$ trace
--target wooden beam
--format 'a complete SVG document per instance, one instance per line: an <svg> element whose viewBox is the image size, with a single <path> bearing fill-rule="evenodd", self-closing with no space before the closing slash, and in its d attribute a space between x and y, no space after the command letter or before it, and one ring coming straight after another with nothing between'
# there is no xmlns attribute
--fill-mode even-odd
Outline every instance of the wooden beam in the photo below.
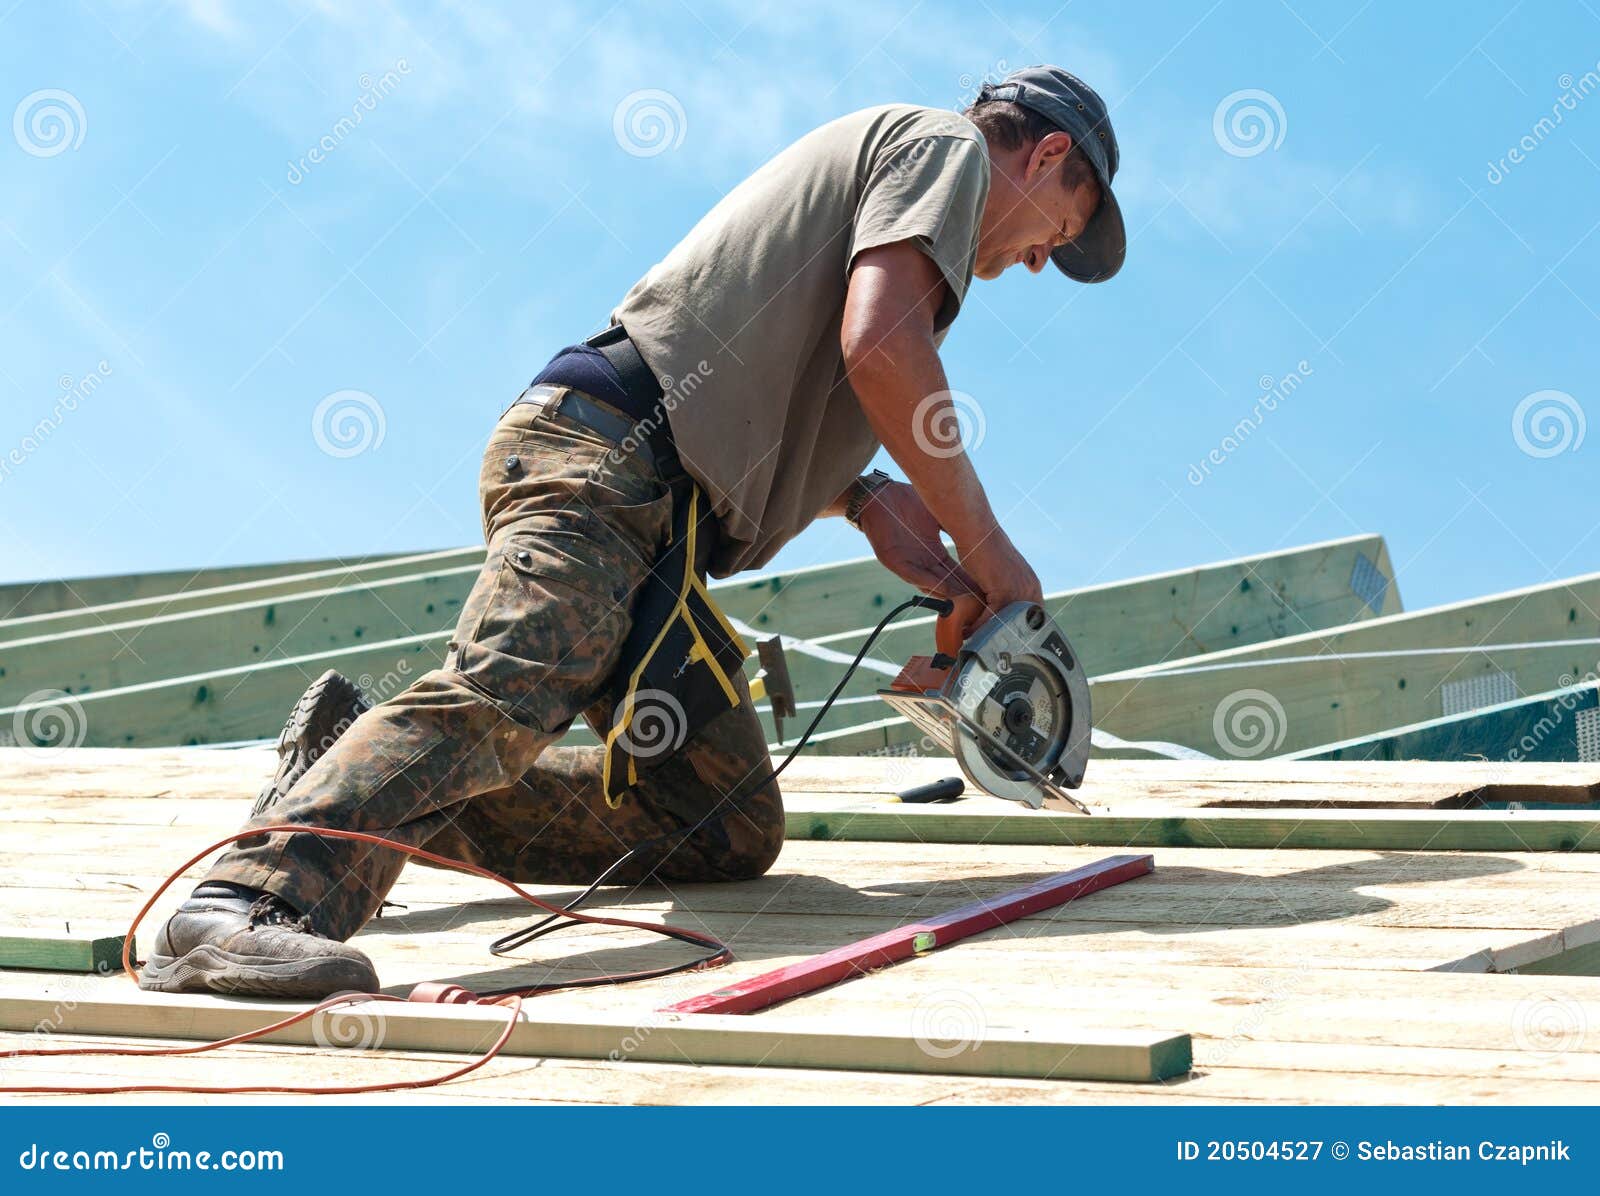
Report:
<svg viewBox="0 0 1600 1196"><path fill-rule="evenodd" d="M1507 813L1495 811L1303 810L1204 809L1164 813L1148 809L1132 814L1105 813L1090 816L1012 809L997 799L978 800L953 807L907 806L886 801L844 803L834 799L801 796L786 800L786 835L791 839L1014 845L1061 845L1128 848L1183 847L1234 849L1332 849L1381 851L1600 852L1600 812Z"/></svg>
<svg viewBox="0 0 1600 1196"><path fill-rule="evenodd" d="M735 577L711 583L715 598L726 614L748 623L759 632L804 637L829 634L875 622L890 606L904 598L906 585L872 557L750 577Z"/></svg>
<svg viewBox="0 0 1600 1196"><path fill-rule="evenodd" d="M972 902L937 916L906 925L664 1008L663 1012L686 1014L747 1014L852 977L865 974L1043 910L1060 906L1088 894L1149 873L1154 866L1151 855L1116 855L1001 895Z"/></svg>
<svg viewBox="0 0 1600 1196"><path fill-rule="evenodd" d="M91 935L0 927L0 968L69 972L96 972L107 974L119 968L125 938L124 934Z"/></svg>
<svg viewBox="0 0 1600 1196"><path fill-rule="evenodd" d="M262 670L297 660L381 681L404 656L385 647L427 637L436 664L480 568L484 551L470 548L414 559L415 569L391 559L356 570L335 570L258 581L197 593L75 612L69 617L0 623L0 708L16 710L32 694L66 693L94 705L86 745L144 746L270 737L312 674ZM843 615L838 604L860 589L868 562L770 575L754 592L718 582L718 593L737 616L757 617L760 597L771 589L791 605L809 602L813 617L826 606L845 626L871 611L866 599ZM182 713L192 706L193 727Z"/></svg>
<svg viewBox="0 0 1600 1196"><path fill-rule="evenodd" d="M1517 763L1468 761L1132 760L1096 760L1076 795L1089 804L1116 812L1132 803L1192 807L1474 808L1487 803L1536 802L1573 807L1600 803L1600 764ZM783 774L785 794L838 794L844 800L869 795L888 797L901 790L958 774L949 758L812 756L804 752ZM117 758L107 756L105 768Z"/></svg>
<svg viewBox="0 0 1600 1196"><path fill-rule="evenodd" d="M1218 758L1289 754L1437 719L1463 702L1468 710L1498 704L1497 696L1526 689L1536 693L1557 690L1595 672L1600 645L1553 639L1526 645L1490 645L1462 650L1423 648L1375 655L1309 656L1275 660L1215 662L1199 658L1185 668L1159 673L1131 672L1093 680L1091 687L1097 727L1129 741L1170 741ZM1473 755L1508 762L1517 760L1514 740L1477 744Z"/></svg>
<svg viewBox="0 0 1600 1196"><path fill-rule="evenodd" d="M96 607L91 618L79 611L81 626L62 628L59 620L0 622L0 706L10 705L28 694L49 689L78 694L302 655L452 629L482 566L482 549L435 554L408 571L389 559L363 570L336 570L256 582L185 596L180 609L165 609L166 600L128 604L131 609ZM870 616L871 602L860 597L869 567L884 585L893 580L876 560L774 575L750 585L717 584L717 597L731 615L760 622L794 612L807 627L819 626L827 610L834 629Z"/></svg>
<svg viewBox="0 0 1600 1196"><path fill-rule="evenodd" d="M366 645L429 633L447 633L455 625L463 602L481 570L481 564L467 563L337 588L312 588L271 597L1 642L0 706L9 706L31 693L53 690L79 695L160 680L341 649L358 650Z"/></svg>
<svg viewBox="0 0 1600 1196"><path fill-rule="evenodd" d="M1045 1015L1027 1029L988 1028L959 1052L929 1051L908 1030L908 1018L867 1015L851 1019L657 1014L642 1025L637 1017L586 1014L578 1003L547 1019L552 1001L529 1003L503 1051L504 1055L648 1062L883 1071L936 1074L1155 1082L1188 1072L1193 1057L1189 1035L1154 1031L1068 1029L1079 1019ZM250 999L142 993L120 977L94 982L90 992L51 985L0 985L0 1030L28 1032L45 1023L57 1034L123 1035L213 1041L282 1019L284 1005ZM507 1011L498 1007L376 1003L354 1007L344 1015L363 1027L361 1041L388 1050L480 1053L504 1025ZM265 1038L263 1042L321 1046L319 1019L309 1019Z"/></svg>
<svg viewBox="0 0 1600 1196"><path fill-rule="evenodd" d="M0 709L0 718L26 730L36 720L31 715L48 709L65 710L73 728L82 728L78 747L142 747L225 743L274 737L289 710L311 680L329 667L341 668L377 699L392 696L442 661L450 631L438 632L363 646L311 653L258 665L249 664L61 698L49 694Z"/></svg>
<svg viewBox="0 0 1600 1196"><path fill-rule="evenodd" d="M180 591L0 620L0 641L51 635L109 624L128 624L151 618L277 597L312 589L339 588L462 565L481 564L485 553L482 546L376 559L368 562L338 565L301 572L272 574L260 579L216 586L196 587Z"/></svg>
<svg viewBox="0 0 1600 1196"><path fill-rule="evenodd" d="M148 598L334 568L344 568L382 561L401 554L381 554L343 558L270 563L14 583L0 585L0 620Z"/></svg>
<svg viewBox="0 0 1600 1196"><path fill-rule="evenodd" d="M1580 762L1594 759L1595 738L1600 725L1600 683L1591 682L1585 685L1547 692L1456 715L1444 717L1291 753L1290 759L1324 761L1450 761L1494 757L1520 762ZM1501 797L1497 800L1542 800L1537 796Z"/></svg>
<svg viewBox="0 0 1600 1196"><path fill-rule="evenodd" d="M1600 639L1600 581L1599 573L1493 596L1203 655L1183 661L1095 676L1092 689L1097 726L1123 739L1173 741L1212 755L1288 754L1499 704L1518 695L1562 689L1596 673L1600 654ZM1269 744L1226 742L1217 734L1240 709L1264 711ZM1505 745L1491 745L1483 754L1506 759Z"/></svg>

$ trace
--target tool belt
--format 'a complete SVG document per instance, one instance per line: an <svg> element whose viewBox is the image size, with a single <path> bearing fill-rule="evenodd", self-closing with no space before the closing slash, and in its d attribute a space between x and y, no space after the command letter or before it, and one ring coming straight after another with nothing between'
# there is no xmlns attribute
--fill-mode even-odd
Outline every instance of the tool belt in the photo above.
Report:
<svg viewBox="0 0 1600 1196"><path fill-rule="evenodd" d="M575 391L535 385L523 397L531 402L542 389L559 412L648 459L672 491L672 520L669 538L638 592L632 612L632 626L612 676L613 721L604 734L603 786L607 802L613 809L643 774L667 759L710 720L740 704L741 692L735 679L749 650L710 597L699 565L709 557L719 526L695 482L683 471L672 442L662 389L621 325L614 325L584 342L602 353L616 371L626 393L621 415Z"/></svg>
<svg viewBox="0 0 1600 1196"><path fill-rule="evenodd" d="M740 706L741 692L736 680L749 650L711 598L697 564L717 534L717 525L696 484L684 474L672 483L673 505L671 537L642 585L634 606L632 626L612 680L614 704L612 725L604 739L603 787L608 804L614 808L642 775L674 754L691 735L717 716Z"/></svg>

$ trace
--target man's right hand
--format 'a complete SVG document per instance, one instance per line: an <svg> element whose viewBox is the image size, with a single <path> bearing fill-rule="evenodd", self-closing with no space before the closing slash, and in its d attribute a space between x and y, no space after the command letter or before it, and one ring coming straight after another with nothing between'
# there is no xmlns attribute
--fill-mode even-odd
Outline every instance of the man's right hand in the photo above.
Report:
<svg viewBox="0 0 1600 1196"><path fill-rule="evenodd" d="M1015 601L1042 602L1042 590L1037 577L1002 530L997 528L983 544L965 552L957 544L957 554L968 574L977 584L982 596L972 594L950 595L956 605L950 615L940 617L936 625L936 651L953 657L966 640L1004 607ZM969 561L978 562L974 569Z"/></svg>
<svg viewBox="0 0 1600 1196"><path fill-rule="evenodd" d="M1007 534L996 525L989 534L970 545L956 544L957 554L963 568L977 583L991 612L996 612L1015 601L1042 602L1042 586L1035 573L1017 550Z"/></svg>

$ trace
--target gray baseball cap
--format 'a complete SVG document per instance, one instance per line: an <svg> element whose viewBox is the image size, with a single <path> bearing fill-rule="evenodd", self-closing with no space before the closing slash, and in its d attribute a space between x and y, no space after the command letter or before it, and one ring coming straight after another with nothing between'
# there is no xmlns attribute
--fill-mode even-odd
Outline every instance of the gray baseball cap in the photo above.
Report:
<svg viewBox="0 0 1600 1196"><path fill-rule="evenodd" d="M1014 71L998 84L985 83L979 94L979 100L1011 101L1039 114L1072 137L1098 176L1102 195L1100 204L1079 238L1054 250L1052 259L1060 270L1073 279L1088 283L1104 281L1116 274L1125 261L1126 235L1122 212L1110 186L1119 165L1118 146L1104 102L1092 88L1065 70L1052 66L1033 66Z"/></svg>

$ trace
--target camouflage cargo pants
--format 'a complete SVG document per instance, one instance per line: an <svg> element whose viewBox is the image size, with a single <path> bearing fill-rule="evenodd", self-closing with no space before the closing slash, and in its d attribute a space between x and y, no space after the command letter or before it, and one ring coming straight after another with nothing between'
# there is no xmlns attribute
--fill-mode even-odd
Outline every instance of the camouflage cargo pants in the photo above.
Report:
<svg viewBox="0 0 1600 1196"><path fill-rule="evenodd" d="M734 674L744 702L705 725L610 809L602 796L600 747L552 747L581 712L591 727L609 727L612 705L605 691L631 623L632 598L669 532L672 496L654 467L572 420L520 403L501 418L485 454L479 484L489 556L461 614L444 668L427 673L404 692L366 712L256 824L279 823L366 831L481 866L526 883L575 884L591 881L635 842L696 828L617 877L619 884L653 875L666 882L733 880L760 876L782 848L783 811L775 781L735 803L728 799L770 770L764 735L741 674ZM365 844L280 834L245 841L220 858L208 877L271 891L307 914L322 934L347 939L373 915L398 877L406 856Z"/></svg>

